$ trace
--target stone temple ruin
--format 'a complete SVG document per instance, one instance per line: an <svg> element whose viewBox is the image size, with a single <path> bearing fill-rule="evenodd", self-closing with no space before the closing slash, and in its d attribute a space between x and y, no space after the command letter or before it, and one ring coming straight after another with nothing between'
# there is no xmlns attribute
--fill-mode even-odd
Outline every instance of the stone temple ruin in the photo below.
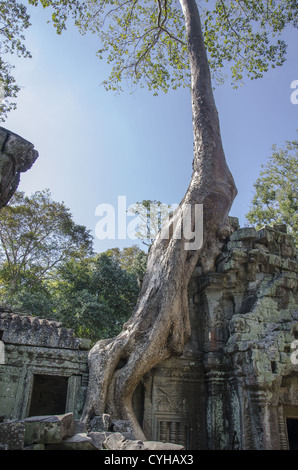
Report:
<svg viewBox="0 0 298 470"><path fill-rule="evenodd" d="M72 330L63 328L61 323L5 311L0 312L0 344L2 344L2 354L0 358L0 419L22 419L31 416L61 414L71 411L77 420L80 416L84 402L85 391L88 384L88 375L87 358L90 341L85 339L75 338Z"/></svg>
<svg viewBox="0 0 298 470"><path fill-rule="evenodd" d="M145 375L134 394L135 411L145 433L149 440L175 443L189 450L211 449L275 450L298 449L298 258L292 237L287 235L285 226L266 227L258 231L251 227L239 228L237 219L230 218L235 230L225 245L217 261L216 271L204 275L199 265L195 270L189 284L189 304L192 328L192 334L182 356L168 359ZM88 345L85 340L74 338L71 330L62 329L62 324L7 312L0 312L0 415L5 426L9 420L20 420L36 415L52 415L71 413L78 420L82 410L88 379L87 353Z"/></svg>

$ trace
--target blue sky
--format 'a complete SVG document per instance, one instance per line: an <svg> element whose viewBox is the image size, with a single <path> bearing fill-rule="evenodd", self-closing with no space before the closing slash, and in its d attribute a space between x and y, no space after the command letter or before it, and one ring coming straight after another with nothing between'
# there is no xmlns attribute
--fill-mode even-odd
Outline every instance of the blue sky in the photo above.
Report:
<svg viewBox="0 0 298 470"><path fill-rule="evenodd" d="M85 225L95 237L95 228L99 218L95 215L96 207L101 204L111 204L117 209L118 196L126 196L127 206L143 199L159 200L168 204L179 203L188 187L192 170L193 144L190 97L189 91L183 89L154 97L145 90L138 90L132 95L128 92L117 96L98 85L108 76L108 65L96 58L96 51L100 46L95 36L82 36L74 29L70 28L59 37L47 21L49 13L39 8L27 8L31 14L32 26L26 33L26 45L33 55L33 59L14 59L16 78L22 89L18 97L18 108L10 114L3 126L31 141L39 153L39 157L32 169L22 175L19 189L29 194L49 187L54 200L63 201L70 210L76 223ZM282 146L286 140L297 140L298 118L298 106L291 102L291 83L298 78L298 30L289 30L286 37L288 44L288 59L283 67L271 70L261 79L253 81L247 80L243 87L235 90L227 83L216 88L215 97L220 119L223 143L227 160L236 182L238 193L230 214L238 218L242 226L246 224L245 215L250 207L253 191L253 185L271 152L272 145ZM137 242L132 240L99 240L94 238L95 251L101 252L111 247L125 247Z"/></svg>

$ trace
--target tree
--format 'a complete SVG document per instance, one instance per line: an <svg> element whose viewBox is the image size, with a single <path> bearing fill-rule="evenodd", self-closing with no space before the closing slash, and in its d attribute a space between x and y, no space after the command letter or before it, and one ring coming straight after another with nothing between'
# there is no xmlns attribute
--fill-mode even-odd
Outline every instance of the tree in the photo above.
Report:
<svg viewBox="0 0 298 470"><path fill-rule="evenodd" d="M108 89L119 89L119 85L126 77L154 91L160 89L167 91L170 86L176 87L183 83L190 85L193 117L194 147L193 174L188 188L178 208L155 240L150 250L141 292L135 310L117 337L97 342L89 353L89 386L82 419L86 421L93 415L108 412L117 417L130 420L136 438L146 439L133 411L132 398L135 389L145 373L160 362L172 355L182 354L184 346L190 335L187 292L188 281L198 262L206 273L214 268L214 263L231 229L228 222L228 214L236 193L234 181L226 162L221 139L219 121L213 95L209 63L207 58L206 47L210 50L211 61L221 71L224 57L229 61L237 59L235 79L241 79L245 73L252 77L258 77L270 66L281 65L285 56L285 44L279 40L275 43L272 36L281 32L287 24L297 25L297 2L293 1L215 1L214 14L206 13L204 24L208 29L202 30L199 10L195 0L180 0L181 11L172 0L113 0L89 1L77 22L82 31L91 30L100 35L102 44L98 55L108 52L108 61L113 62L112 74L106 85ZM197 208L203 206L204 211L203 238L198 245L191 248L191 230L195 239L197 224ZM65 5L65 0L58 2L49 2L54 8L57 3Z"/></svg>
<svg viewBox="0 0 298 470"><path fill-rule="evenodd" d="M254 185L255 191L252 201L252 207L246 216L249 222L256 225L258 229L263 226L278 223L286 224L288 228L288 232L293 236L298 247L298 141L287 141L283 149L273 146L273 152L267 164L262 166L262 170L259 177Z"/></svg>
<svg viewBox="0 0 298 470"><path fill-rule="evenodd" d="M93 239L85 227L75 224L69 211L64 204L53 201L48 190L34 193L31 197L27 196L22 192L16 192L7 206L1 209L0 216L0 275L2 287L2 296L12 297L21 290L38 290L41 285L41 281L52 273L54 268L69 257L82 256L92 253Z"/></svg>
<svg viewBox="0 0 298 470"><path fill-rule="evenodd" d="M54 310L53 314L56 319L62 321L64 325L73 328L77 335L87 337L95 341L101 338L109 338L117 335L120 331L124 322L129 318L137 301L139 290L136 277L122 269L118 261L105 252L94 257L78 260L74 258L67 260L58 267L56 280L51 287L53 296Z"/></svg>
<svg viewBox="0 0 298 470"><path fill-rule="evenodd" d="M188 86L190 78L188 54L183 13L172 0L161 0L140 2L136 0L99 0L90 0L86 3L79 0L28 0L29 4L52 8L52 21L59 35L66 29L67 18L72 17L82 33L91 31L100 36L101 46L97 53L100 58L107 52L107 60L114 65L109 79L103 82L107 89L119 90L121 81L133 77L133 82L147 87L155 93L160 89L166 91L171 87ZM252 79L260 77L271 67L282 65L286 59L286 43L278 37L290 23L297 27L297 7L296 0L263 0L259 1L241 0L215 0L212 7L206 0L201 2L202 28L211 68L214 76L219 82L224 80L228 74L224 67L226 61L231 63L231 80L235 87L246 75ZM16 98L20 87L16 82L12 72L13 67L7 60L9 55L14 54L23 57L32 57L25 45L24 33L30 26L30 17L25 6L15 0L1 0L0 5L0 34L1 38L0 57L0 120L4 121L9 111L16 108L16 102L10 100ZM205 10L202 3L206 4Z"/></svg>
<svg viewBox="0 0 298 470"><path fill-rule="evenodd" d="M16 54L20 57L27 58L31 56L24 43L25 38L23 33L30 25L30 19L25 6L19 3L15 0L0 0L0 35L1 39L0 50L0 120L4 121L9 111L16 108L16 103L10 99L16 98L17 94L20 89L19 85L17 85L12 73L13 66L6 60L9 54Z"/></svg>
<svg viewBox="0 0 298 470"><path fill-rule="evenodd" d="M136 235L145 245L150 247L157 235L160 231L163 224L167 222L172 215L174 210L178 205L174 205L164 204L159 201L153 200L143 200L142 202L138 202L129 207L129 213L138 215L139 219L139 225L137 230Z"/></svg>
<svg viewBox="0 0 298 470"><path fill-rule="evenodd" d="M118 248L109 249L104 253L109 256L120 265L121 269L134 276L137 281L140 287L146 270L147 264L147 254L136 245L130 247L126 247L121 250Z"/></svg>

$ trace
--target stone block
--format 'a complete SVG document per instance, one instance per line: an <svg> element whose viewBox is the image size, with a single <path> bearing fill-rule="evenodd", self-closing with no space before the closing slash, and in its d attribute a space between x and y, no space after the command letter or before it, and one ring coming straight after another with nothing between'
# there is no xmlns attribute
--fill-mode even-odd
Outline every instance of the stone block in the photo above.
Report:
<svg viewBox="0 0 298 470"><path fill-rule="evenodd" d="M112 422L110 415L106 414L103 414L98 416L94 416L90 421L90 430L94 432L105 432L109 431L111 426Z"/></svg>
<svg viewBox="0 0 298 470"><path fill-rule="evenodd" d="M125 438L125 436L119 432L115 432L108 436L103 443L103 448L109 450L143 450L143 442L138 440L132 441Z"/></svg>
<svg viewBox="0 0 298 470"><path fill-rule="evenodd" d="M7 448L7 450L19 450L23 449L24 445L25 426L24 423L16 421L9 421L0 424L0 446L3 446Z"/></svg>
<svg viewBox="0 0 298 470"><path fill-rule="evenodd" d="M79 451L90 450L99 450L95 445L93 439L85 433L78 433L66 439L59 443L47 444L46 443L45 450L75 450Z"/></svg>
<svg viewBox="0 0 298 470"><path fill-rule="evenodd" d="M94 446L100 450L102 450L104 449L103 444L106 439L113 433L109 432L89 432L88 435L91 438L94 445Z"/></svg>
<svg viewBox="0 0 298 470"><path fill-rule="evenodd" d="M186 449L181 445L172 443L166 443L154 441L145 441L144 444L144 450L161 450L178 451Z"/></svg>
<svg viewBox="0 0 298 470"><path fill-rule="evenodd" d="M162 450L170 450L177 451L184 450L184 447L180 445L172 443L166 443L154 441L146 441L126 439L124 435L118 432L116 432L109 435L103 444L103 448L110 450L145 450L155 450L153 451Z"/></svg>
<svg viewBox="0 0 298 470"><path fill-rule="evenodd" d="M111 426L111 430L116 433L118 432L121 433L131 433L132 435L132 427L129 421L127 420L112 420Z"/></svg>
<svg viewBox="0 0 298 470"><path fill-rule="evenodd" d="M55 415L31 417L22 421L25 426L25 444L30 445L34 443L58 443L67 438L72 436L75 432L75 426L72 412L64 415Z"/></svg>
<svg viewBox="0 0 298 470"><path fill-rule="evenodd" d="M231 235L230 240L231 241L254 240L257 240L258 238L258 234L255 228L253 227L245 227L236 231Z"/></svg>

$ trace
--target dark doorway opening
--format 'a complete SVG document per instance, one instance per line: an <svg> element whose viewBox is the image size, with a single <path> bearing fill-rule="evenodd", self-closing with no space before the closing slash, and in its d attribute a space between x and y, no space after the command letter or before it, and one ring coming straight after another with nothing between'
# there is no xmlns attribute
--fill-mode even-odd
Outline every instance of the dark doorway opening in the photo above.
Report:
<svg viewBox="0 0 298 470"><path fill-rule="evenodd" d="M286 419L287 427L288 438L289 448L291 450L298 450L298 419L292 418L288 418Z"/></svg>
<svg viewBox="0 0 298 470"><path fill-rule="evenodd" d="M34 375L33 381L33 385L30 408L29 412L29 416L36 416L60 414L64 414L66 409L66 405L68 381L68 377L40 375Z"/></svg>
<svg viewBox="0 0 298 470"><path fill-rule="evenodd" d="M144 386L141 381L134 391L132 403L133 403L133 409L137 419L141 427L143 426L144 412L145 394L145 390Z"/></svg>

